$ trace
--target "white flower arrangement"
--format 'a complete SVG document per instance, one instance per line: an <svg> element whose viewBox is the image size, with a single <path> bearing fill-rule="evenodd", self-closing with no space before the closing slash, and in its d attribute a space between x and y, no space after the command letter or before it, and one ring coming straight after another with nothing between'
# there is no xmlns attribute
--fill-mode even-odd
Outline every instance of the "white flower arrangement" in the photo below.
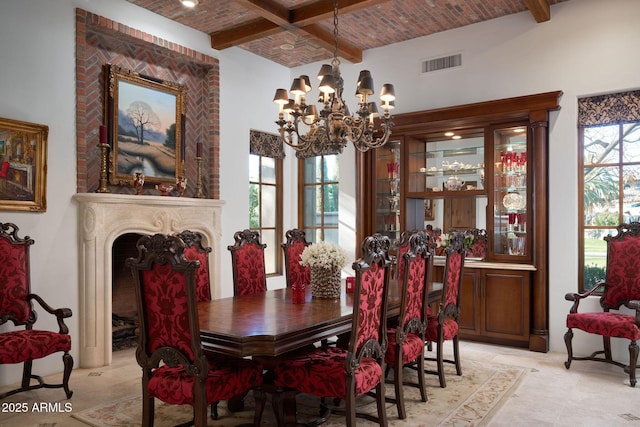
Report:
<svg viewBox="0 0 640 427"><path fill-rule="evenodd" d="M342 248L331 243L322 241L320 242L311 244L305 248L301 255L301 259L300 263L302 266L317 267L327 269L340 269L346 265L347 259L346 254Z"/></svg>

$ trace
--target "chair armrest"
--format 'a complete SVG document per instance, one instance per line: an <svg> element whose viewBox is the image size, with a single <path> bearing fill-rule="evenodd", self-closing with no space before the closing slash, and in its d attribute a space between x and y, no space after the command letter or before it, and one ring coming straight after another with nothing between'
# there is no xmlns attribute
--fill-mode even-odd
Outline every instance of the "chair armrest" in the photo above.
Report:
<svg viewBox="0 0 640 427"><path fill-rule="evenodd" d="M37 301L42 308L49 313L56 317L59 328L59 333L64 334L68 334L69 332L68 328L63 319L68 318L72 316L72 310L69 308L62 308L54 309L43 300L39 295L35 294L28 294L27 299Z"/></svg>
<svg viewBox="0 0 640 427"><path fill-rule="evenodd" d="M594 293L600 288L605 285L605 282L601 282L596 284L593 288L583 293L569 293L565 294L565 300L574 302L570 310L570 313L577 313L579 304L581 300L590 296Z"/></svg>

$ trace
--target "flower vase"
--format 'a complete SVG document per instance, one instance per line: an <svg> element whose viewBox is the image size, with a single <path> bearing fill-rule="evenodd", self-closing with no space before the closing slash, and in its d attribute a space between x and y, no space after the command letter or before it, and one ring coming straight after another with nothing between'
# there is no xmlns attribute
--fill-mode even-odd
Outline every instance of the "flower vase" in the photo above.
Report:
<svg viewBox="0 0 640 427"><path fill-rule="evenodd" d="M341 270L337 268L333 269L317 267L311 267L311 290L312 296L320 298L329 298L334 299L340 297L341 289Z"/></svg>

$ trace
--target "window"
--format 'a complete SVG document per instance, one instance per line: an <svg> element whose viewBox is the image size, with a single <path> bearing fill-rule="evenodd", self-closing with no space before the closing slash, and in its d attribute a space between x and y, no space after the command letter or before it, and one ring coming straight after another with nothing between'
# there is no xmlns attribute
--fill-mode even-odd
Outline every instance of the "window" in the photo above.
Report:
<svg viewBox="0 0 640 427"><path fill-rule="evenodd" d="M255 131L251 131L251 149L249 161L249 228L259 232L261 242L267 245L265 249L265 269L267 275L282 274L282 255L281 245L283 233L282 217L283 205L282 200L283 166L282 157L277 149L278 143L276 136ZM282 149L281 142L278 148Z"/></svg>
<svg viewBox="0 0 640 427"><path fill-rule="evenodd" d="M338 155L323 155L305 158L301 161L302 165L301 170L302 177L299 181L302 185L299 210L302 217L302 227L305 231L307 240L311 242L325 241L338 244L339 179L338 160Z"/></svg>
<svg viewBox="0 0 640 427"><path fill-rule="evenodd" d="M578 138L580 146L580 196L583 209L580 220L579 247L580 282L579 290L584 291L593 288L597 283L605 278L607 248L603 237L609 234L615 235L617 225L640 220L640 91L579 99L579 121Z"/></svg>

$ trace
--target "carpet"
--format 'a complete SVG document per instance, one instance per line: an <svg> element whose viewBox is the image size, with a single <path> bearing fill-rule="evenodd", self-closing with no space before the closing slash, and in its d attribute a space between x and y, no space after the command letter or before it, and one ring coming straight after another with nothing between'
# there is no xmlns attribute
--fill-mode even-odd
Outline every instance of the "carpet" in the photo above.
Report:
<svg viewBox="0 0 640 427"><path fill-rule="evenodd" d="M515 390L528 370L520 367L471 360L463 363L463 376L457 376L453 366L445 366L447 383L447 388L440 388L436 376L426 375L428 402L420 402L419 389L412 387L404 387L405 400L408 417L404 420L398 420L395 404L387 403L388 426L409 426L416 427L439 426L481 426L486 424ZM140 395L132 395L71 415L77 419L93 427L136 427L140 425L142 405ZM225 401L219 404L219 420L208 420L208 427L230 427L243 423L252 422L254 402L251 393L245 399L245 411L233 413L228 411ZM155 427L172 426L189 420L192 415L191 406L175 406L156 401ZM319 401L316 397L300 394L297 398L299 421L311 420L317 417ZM375 399L367 396L363 396L357 399L358 411L376 413ZM262 417L262 426L276 426L269 397ZM337 415L331 417L323 426L344 426L344 418ZM358 426L372 426L376 424L358 418ZM394 395L393 384L387 384L386 390L389 397ZM405 369L405 377L416 375L414 370Z"/></svg>

